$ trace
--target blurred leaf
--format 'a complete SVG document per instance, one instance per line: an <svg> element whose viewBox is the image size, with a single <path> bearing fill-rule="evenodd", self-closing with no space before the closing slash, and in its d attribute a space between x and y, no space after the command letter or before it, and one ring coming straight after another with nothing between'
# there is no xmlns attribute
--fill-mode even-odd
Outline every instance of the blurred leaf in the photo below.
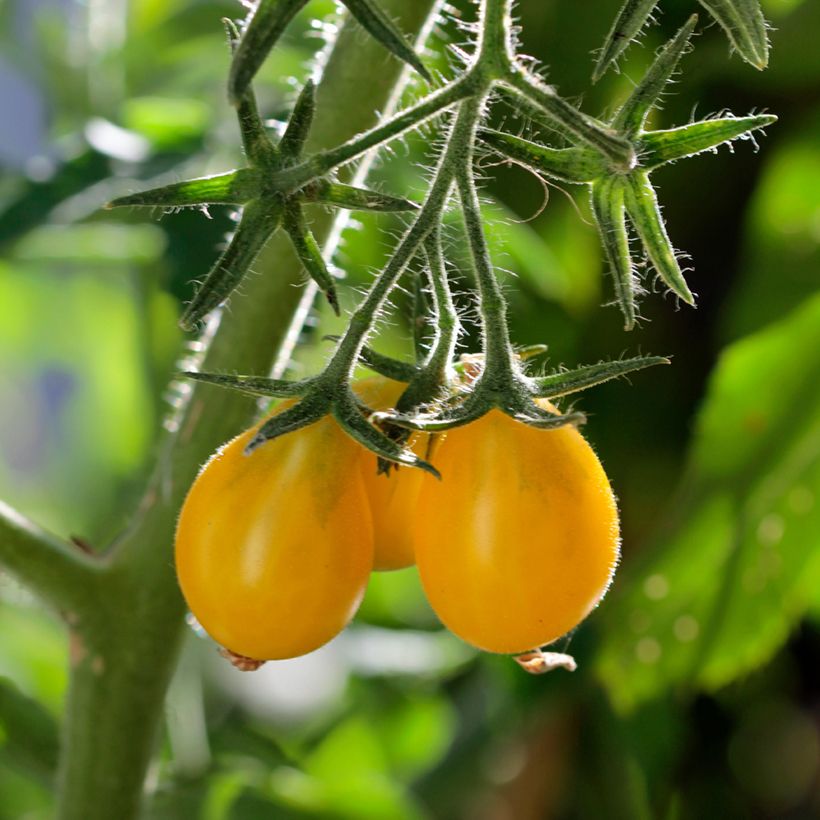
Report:
<svg viewBox="0 0 820 820"><path fill-rule="evenodd" d="M0 678L0 757L5 763L17 766L47 783L51 783L56 767L59 742L57 724L52 715L45 710L39 702L26 696L8 679Z"/></svg>
<svg viewBox="0 0 820 820"><path fill-rule="evenodd" d="M712 689L728 683L766 661L778 649L820 585L820 553L815 546L820 523L820 380L820 295L786 319L727 348L718 362L699 419L691 452L688 494L670 535L619 583L622 593L606 604L605 645L599 657L599 674L618 705L627 708L674 685Z"/></svg>
<svg viewBox="0 0 820 820"><path fill-rule="evenodd" d="M361 717L352 717L335 728L321 743L305 762L305 771L321 782L326 806L326 816L360 820L388 818L399 820L418 818L423 816L390 776L388 760L377 735L376 727Z"/></svg>
<svg viewBox="0 0 820 820"><path fill-rule="evenodd" d="M744 239L742 277L732 294L725 312L724 337L730 339L754 331L797 306L804 299L818 290L817 272L820 265L820 154L816 149L817 135L820 130L820 109L815 109L813 115L769 157L750 204Z"/></svg>
<svg viewBox="0 0 820 820"><path fill-rule="evenodd" d="M132 97L124 101L122 107L122 123L125 128L138 133L149 139L156 148L178 147L182 144L197 140L209 129L212 110L200 100L188 98L174 98L158 97Z"/></svg>
<svg viewBox="0 0 820 820"><path fill-rule="evenodd" d="M378 728L384 748L392 769L402 777L408 779L415 778L435 765L449 748L456 726L455 716L450 703L440 696L420 696L416 695L394 706L388 713L378 720Z"/></svg>
<svg viewBox="0 0 820 820"><path fill-rule="evenodd" d="M44 225L28 233L14 248L14 255L19 261L87 265L101 265L122 264L145 265L155 262L162 257L166 246L165 234L157 226L104 223L89 223L69 226Z"/></svg>

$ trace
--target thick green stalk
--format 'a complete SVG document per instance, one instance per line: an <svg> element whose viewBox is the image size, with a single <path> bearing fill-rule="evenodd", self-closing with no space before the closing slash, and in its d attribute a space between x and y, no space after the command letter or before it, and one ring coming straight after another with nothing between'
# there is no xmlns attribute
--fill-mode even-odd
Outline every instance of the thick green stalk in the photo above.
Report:
<svg viewBox="0 0 820 820"><path fill-rule="evenodd" d="M138 816L145 772L156 744L165 692L174 667L183 632L184 605L174 575L172 553L173 530L180 504L201 463L218 445L248 424L257 408L252 398L197 383L165 438L156 471L131 528L108 552L103 573L86 590L88 605L71 618L73 650L59 785L59 817L63 820L127 820ZM251 279L243 294L235 296L209 343L203 366L212 371L268 372L300 299L301 269L285 239L275 238L255 263L261 275ZM377 42L363 42L354 26L345 26L338 38L317 95L317 113L311 140L314 149L336 145L373 125L376 110L385 108L402 74L400 63L387 59ZM385 10L400 18L405 31L419 31L437 4L436 0L418 0L410 5L400 0L384 0ZM312 226L321 243L333 235L332 218L319 214Z"/></svg>

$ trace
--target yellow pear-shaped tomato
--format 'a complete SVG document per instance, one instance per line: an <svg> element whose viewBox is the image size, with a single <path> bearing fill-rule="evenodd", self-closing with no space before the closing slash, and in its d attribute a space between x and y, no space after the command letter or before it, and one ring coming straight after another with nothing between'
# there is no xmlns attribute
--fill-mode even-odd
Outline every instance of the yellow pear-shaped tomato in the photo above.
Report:
<svg viewBox="0 0 820 820"><path fill-rule="evenodd" d="M319 647L339 633L353 617L365 590L373 559L372 525L359 464L361 448L328 417L303 429L268 442L246 457L243 451L257 429L250 429L221 448L206 464L188 493L179 520L176 539L176 570L187 603L200 624L220 644L233 653L259 660L283 659L302 655Z"/></svg>
<svg viewBox="0 0 820 820"><path fill-rule="evenodd" d="M464 640L484 650L499 653L521 653L552 642L576 626L606 593L619 555L619 530L616 502L601 464L581 434L572 425L549 431L537 430L494 410L476 422L449 432L435 459L443 480L424 484L419 501L415 545L416 558L426 595L443 624Z"/></svg>
<svg viewBox="0 0 820 820"><path fill-rule="evenodd" d="M374 530L374 570L387 571L405 568L415 563L413 539L418 499L423 483L437 480L419 469L411 467L401 467L391 470L389 474L379 474L377 467L377 455L362 448L361 459L361 470L371 510ZM362 401L374 410L382 410L394 407L406 385L382 376L376 376L353 383L353 389ZM430 440L429 435L414 435L410 442L411 448L422 458L427 457L426 449Z"/></svg>

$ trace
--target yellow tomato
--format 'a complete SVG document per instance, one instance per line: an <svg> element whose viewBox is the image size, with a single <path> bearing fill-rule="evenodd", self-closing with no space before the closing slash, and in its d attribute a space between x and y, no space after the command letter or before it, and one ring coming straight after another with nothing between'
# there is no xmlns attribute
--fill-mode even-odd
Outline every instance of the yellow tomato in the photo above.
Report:
<svg viewBox="0 0 820 820"><path fill-rule="evenodd" d="M416 559L427 598L445 626L462 639L486 651L511 654L524 652L549 643L573 629L595 606L608 588L619 556L619 529L616 502L602 467L588 443L573 426L542 432L512 419L495 410L476 422L448 433L435 461L442 474L442 482L426 482L419 498L415 547Z"/></svg>
<svg viewBox="0 0 820 820"><path fill-rule="evenodd" d="M261 661L299 656L318 648L339 633L354 615L364 593L373 558L373 530L359 464L360 448L328 417L310 426L266 443L247 456L242 452L257 428L245 432L221 448L204 467L185 500L177 528L176 561L179 582L192 613L213 638L231 652Z"/></svg>
<svg viewBox="0 0 820 820"><path fill-rule="evenodd" d="M377 457L362 447L361 460L361 469L372 514L374 530L374 570L387 571L405 568L415 563L413 538L418 500L422 485L429 481L437 480L417 468L405 467L391 470L389 475L379 474L377 468ZM353 383L354 392L373 410L392 409L406 385L380 376L376 376ZM420 456L425 458L430 436L422 435L411 438L411 448Z"/></svg>

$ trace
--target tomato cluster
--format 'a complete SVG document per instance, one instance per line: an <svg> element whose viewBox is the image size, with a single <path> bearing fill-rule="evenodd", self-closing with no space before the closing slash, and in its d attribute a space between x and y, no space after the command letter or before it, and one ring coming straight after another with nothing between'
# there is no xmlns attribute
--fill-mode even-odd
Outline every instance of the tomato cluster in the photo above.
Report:
<svg viewBox="0 0 820 820"><path fill-rule="evenodd" d="M339 633L355 614L372 569L396 569L416 563L429 601L444 625L462 639L488 652L519 654L551 642L575 627L600 600L609 585L618 557L619 535L616 503L604 471L590 446L573 426L540 432L494 410L478 421L438 437L434 458L443 480L408 468L378 476L375 456L355 443L328 417L296 433L277 438L247 456L243 450L258 428L252 428L223 446L205 465L184 502L177 529L176 558L178 578L190 609L207 632L234 655L257 660L288 659L314 650ZM357 383L356 389L369 406L389 408L401 392L400 384L378 377ZM419 437L413 447L428 449L428 437Z"/></svg>

